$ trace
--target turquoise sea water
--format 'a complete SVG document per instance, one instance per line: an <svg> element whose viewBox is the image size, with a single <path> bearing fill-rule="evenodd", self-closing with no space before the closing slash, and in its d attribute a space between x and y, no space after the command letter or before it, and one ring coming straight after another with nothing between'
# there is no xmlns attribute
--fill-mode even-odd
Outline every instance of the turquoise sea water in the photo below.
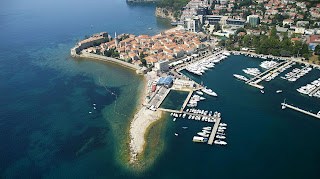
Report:
<svg viewBox="0 0 320 179"><path fill-rule="evenodd" d="M206 85L219 94L218 98L204 96L208 99L199 104L199 108L222 112L222 122L229 124L226 132L228 145L224 147L193 143L191 138L207 124L201 122L178 119L174 122L167 114L168 123L160 133L165 142L163 151L152 166L142 173L137 174L128 169L119 162L124 154L128 152L122 144L127 140L126 130L138 98L139 90L142 86L142 79L132 72L117 66L88 59L73 59L69 57L69 51L76 41L90 34L103 31L120 33L145 34L153 35L171 26L166 21L153 17L155 7L153 3L138 5L127 5L124 0L95 0L91 1L77 0L64 1L60 0L50 2L37 0L25 1L4 1L0 7L0 90L1 94L0 107L0 178L168 178L198 178L202 177L217 178L320 178L320 146L318 142L320 121L288 109L282 112L280 104L286 97L288 103L316 112L320 109L319 100L300 95L295 89L320 77L319 71L313 71L293 84L278 78L268 83L262 83L266 88L263 95L256 89L234 79L233 73L241 74L241 69L248 67L258 67L260 60L239 56L232 56L201 77L189 75L193 79ZM276 89L283 89L283 94L275 94ZM173 133L180 133L177 138ZM189 129L181 129L186 125Z"/></svg>
<svg viewBox="0 0 320 179"><path fill-rule="evenodd" d="M127 136L126 131L138 100L140 90L142 86L142 79L133 72L114 65L89 59L72 59L69 54L76 41L96 32L106 31L113 35L116 30L118 34L123 33L154 35L170 27L167 20L154 18L155 4L128 5L124 0L101 0L87 1L79 0L61 1L42 1L38 0L24 1L3 1L0 10L0 83L1 103L0 114L0 178L61 178L69 177L73 178L106 177L114 178L132 175L119 162L121 157L128 152L125 147ZM154 30L147 30L150 26Z"/></svg>

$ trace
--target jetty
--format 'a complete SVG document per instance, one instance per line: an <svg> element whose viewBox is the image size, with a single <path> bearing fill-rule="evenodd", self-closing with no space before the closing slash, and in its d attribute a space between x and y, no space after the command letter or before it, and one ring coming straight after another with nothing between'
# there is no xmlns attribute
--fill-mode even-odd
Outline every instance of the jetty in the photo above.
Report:
<svg viewBox="0 0 320 179"><path fill-rule="evenodd" d="M319 85L316 89L309 93L309 96L313 96L319 89L320 91L320 87Z"/></svg>
<svg viewBox="0 0 320 179"><path fill-rule="evenodd" d="M263 86L258 84L259 83L270 76L271 74L276 72L282 69L283 68L284 68L292 63L291 61L287 62L282 62L273 67L258 75L252 78L245 83L260 89L264 89L264 87Z"/></svg>
<svg viewBox="0 0 320 179"><path fill-rule="evenodd" d="M218 128L221 120L220 116L219 118L217 118L212 130L209 138L208 143L210 145L212 145L213 142Z"/></svg>
<svg viewBox="0 0 320 179"><path fill-rule="evenodd" d="M285 106L285 109L287 107L291 109L305 114L316 118L320 119L320 115L317 115L308 111L304 110L294 106L290 105L286 103L281 103L282 106Z"/></svg>

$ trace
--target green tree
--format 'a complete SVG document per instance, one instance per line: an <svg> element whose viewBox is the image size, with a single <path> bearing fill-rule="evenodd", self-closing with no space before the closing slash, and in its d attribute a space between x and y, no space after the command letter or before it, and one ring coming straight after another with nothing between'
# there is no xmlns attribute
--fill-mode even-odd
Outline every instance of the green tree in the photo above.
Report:
<svg viewBox="0 0 320 179"><path fill-rule="evenodd" d="M315 48L314 53L315 51L315 55L320 55L320 45L317 45Z"/></svg>

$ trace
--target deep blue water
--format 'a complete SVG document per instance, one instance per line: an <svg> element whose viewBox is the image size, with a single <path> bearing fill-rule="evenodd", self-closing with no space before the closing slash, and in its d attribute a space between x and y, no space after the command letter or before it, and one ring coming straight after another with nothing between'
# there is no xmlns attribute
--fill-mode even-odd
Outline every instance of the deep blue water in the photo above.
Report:
<svg viewBox="0 0 320 179"><path fill-rule="evenodd" d="M117 66L88 59L73 59L69 57L70 48L86 35L102 31L122 33L143 34L153 35L169 27L168 23L153 16L155 8L153 3L138 5L127 5L125 0L98 0L42 1L38 0L24 1L14 0L3 2L0 7L0 91L1 95L0 106L0 178L128 178L132 177L147 178L198 178L202 177L217 178L320 178L320 146L318 142L320 121L288 109L282 112L280 104L286 97L288 103L316 112L320 109L320 100L300 95L295 89L320 77L319 71L314 70L293 84L278 78L268 83L263 83L266 93L262 94L256 89L234 79L233 73L241 74L242 69L248 67L258 67L260 60L239 56L232 56L201 77L190 76L198 82L203 81L205 85L217 92L218 98L207 96L207 100L199 104L199 108L222 112L222 122L229 124L226 132L228 145L224 147L193 143L191 138L207 124L201 122L178 119L172 123L172 117L167 117L169 122L162 134L165 139L165 148L152 167L138 176L119 163L121 156L128 152L122 144L127 138L126 129L136 105L137 98L142 85L142 79L131 72ZM283 89L283 94L275 94L276 89ZM189 126L185 131L181 126ZM174 136L175 132L179 133L178 137ZM117 95L111 95L110 90Z"/></svg>

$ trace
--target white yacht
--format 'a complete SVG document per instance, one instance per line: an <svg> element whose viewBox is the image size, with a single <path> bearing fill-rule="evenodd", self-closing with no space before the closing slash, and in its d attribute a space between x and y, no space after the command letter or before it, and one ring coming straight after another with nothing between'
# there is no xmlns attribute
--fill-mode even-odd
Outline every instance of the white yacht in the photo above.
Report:
<svg viewBox="0 0 320 179"><path fill-rule="evenodd" d="M241 75L235 74L233 74L234 77L240 80L246 81L250 80L245 77Z"/></svg>
<svg viewBox="0 0 320 179"><path fill-rule="evenodd" d="M277 90L276 93L282 93L282 90Z"/></svg>
<svg viewBox="0 0 320 179"><path fill-rule="evenodd" d="M205 137L209 137L209 134L202 132L200 132L196 133L200 136Z"/></svg>
<svg viewBox="0 0 320 179"><path fill-rule="evenodd" d="M224 141L219 140L215 140L214 143L218 145L226 145L228 144Z"/></svg>
<svg viewBox="0 0 320 179"><path fill-rule="evenodd" d="M197 94L202 95L203 95L203 92L200 91L196 91Z"/></svg>
<svg viewBox="0 0 320 179"><path fill-rule="evenodd" d="M225 139L226 137L222 135L216 135L216 138L221 139Z"/></svg>
<svg viewBox="0 0 320 179"><path fill-rule="evenodd" d="M217 97L218 96L215 92L210 89L204 88L200 89L205 93L209 95Z"/></svg>

